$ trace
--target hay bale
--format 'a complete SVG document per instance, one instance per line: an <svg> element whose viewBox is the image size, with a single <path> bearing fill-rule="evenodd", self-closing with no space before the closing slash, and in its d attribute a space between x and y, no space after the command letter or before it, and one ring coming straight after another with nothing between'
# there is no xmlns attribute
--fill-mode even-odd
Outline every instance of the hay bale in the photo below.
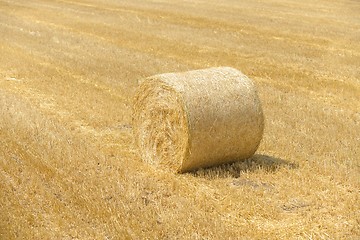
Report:
<svg viewBox="0 0 360 240"><path fill-rule="evenodd" d="M178 73L170 73L153 76L146 79L141 83L135 97L133 119L135 140L143 160L159 167L169 168L178 172L184 172L198 168L222 164L248 158L254 154L262 138L264 126L264 120L260 101L257 94L255 86L251 80L236 69L225 67L221 67Z"/></svg>

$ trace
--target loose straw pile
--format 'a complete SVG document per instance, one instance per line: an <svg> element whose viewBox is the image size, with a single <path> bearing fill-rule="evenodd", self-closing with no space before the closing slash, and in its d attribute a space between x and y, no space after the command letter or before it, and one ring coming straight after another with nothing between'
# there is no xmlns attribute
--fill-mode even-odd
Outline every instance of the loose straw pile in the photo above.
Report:
<svg viewBox="0 0 360 240"><path fill-rule="evenodd" d="M135 138L143 160L161 168L169 168L173 171L184 172L199 168L222 164L248 158L254 154L262 138L264 126L264 120L260 101L257 95L256 89L252 81L238 70L227 67L222 67L178 73L170 73L153 76L146 79L142 82L135 96L133 121Z"/></svg>

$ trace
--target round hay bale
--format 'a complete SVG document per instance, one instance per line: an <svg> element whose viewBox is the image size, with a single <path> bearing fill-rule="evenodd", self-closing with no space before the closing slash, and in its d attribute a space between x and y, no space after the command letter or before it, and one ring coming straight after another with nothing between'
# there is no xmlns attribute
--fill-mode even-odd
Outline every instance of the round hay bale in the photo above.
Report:
<svg viewBox="0 0 360 240"><path fill-rule="evenodd" d="M169 168L173 171L184 172L200 168L232 162L248 158L256 151L262 138L264 126L264 119L261 104L255 86L252 81L238 70L228 67L220 67L179 73L170 73L157 75L144 79L140 85L135 97L133 120L135 140L143 160L161 168Z"/></svg>

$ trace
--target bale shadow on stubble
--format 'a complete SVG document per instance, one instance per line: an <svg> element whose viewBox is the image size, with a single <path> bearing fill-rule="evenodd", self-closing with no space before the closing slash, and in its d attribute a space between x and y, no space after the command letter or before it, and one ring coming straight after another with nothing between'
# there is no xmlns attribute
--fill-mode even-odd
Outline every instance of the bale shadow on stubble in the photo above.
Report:
<svg viewBox="0 0 360 240"><path fill-rule="evenodd" d="M279 168L284 167L291 169L295 169L298 168L298 164L279 158L261 154L256 154L251 157L247 159L234 162L234 163L220 165L218 166L196 170L188 173L196 177L204 178L208 179L229 178L239 178L242 173L247 172L253 172L257 170L262 170L266 172L276 172Z"/></svg>

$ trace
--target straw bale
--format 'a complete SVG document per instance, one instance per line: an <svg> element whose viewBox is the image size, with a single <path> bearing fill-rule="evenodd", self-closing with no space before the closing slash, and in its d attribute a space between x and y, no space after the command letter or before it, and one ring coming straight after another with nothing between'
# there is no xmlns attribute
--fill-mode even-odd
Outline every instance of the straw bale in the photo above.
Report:
<svg viewBox="0 0 360 240"><path fill-rule="evenodd" d="M143 160L161 168L169 168L173 171L184 172L196 169L244 159L251 157L257 149L262 138L264 127L264 119L261 104L254 83L246 76L239 71L229 67L220 67L177 73L170 73L157 75L144 79L140 85L135 97L133 120L135 140Z"/></svg>

